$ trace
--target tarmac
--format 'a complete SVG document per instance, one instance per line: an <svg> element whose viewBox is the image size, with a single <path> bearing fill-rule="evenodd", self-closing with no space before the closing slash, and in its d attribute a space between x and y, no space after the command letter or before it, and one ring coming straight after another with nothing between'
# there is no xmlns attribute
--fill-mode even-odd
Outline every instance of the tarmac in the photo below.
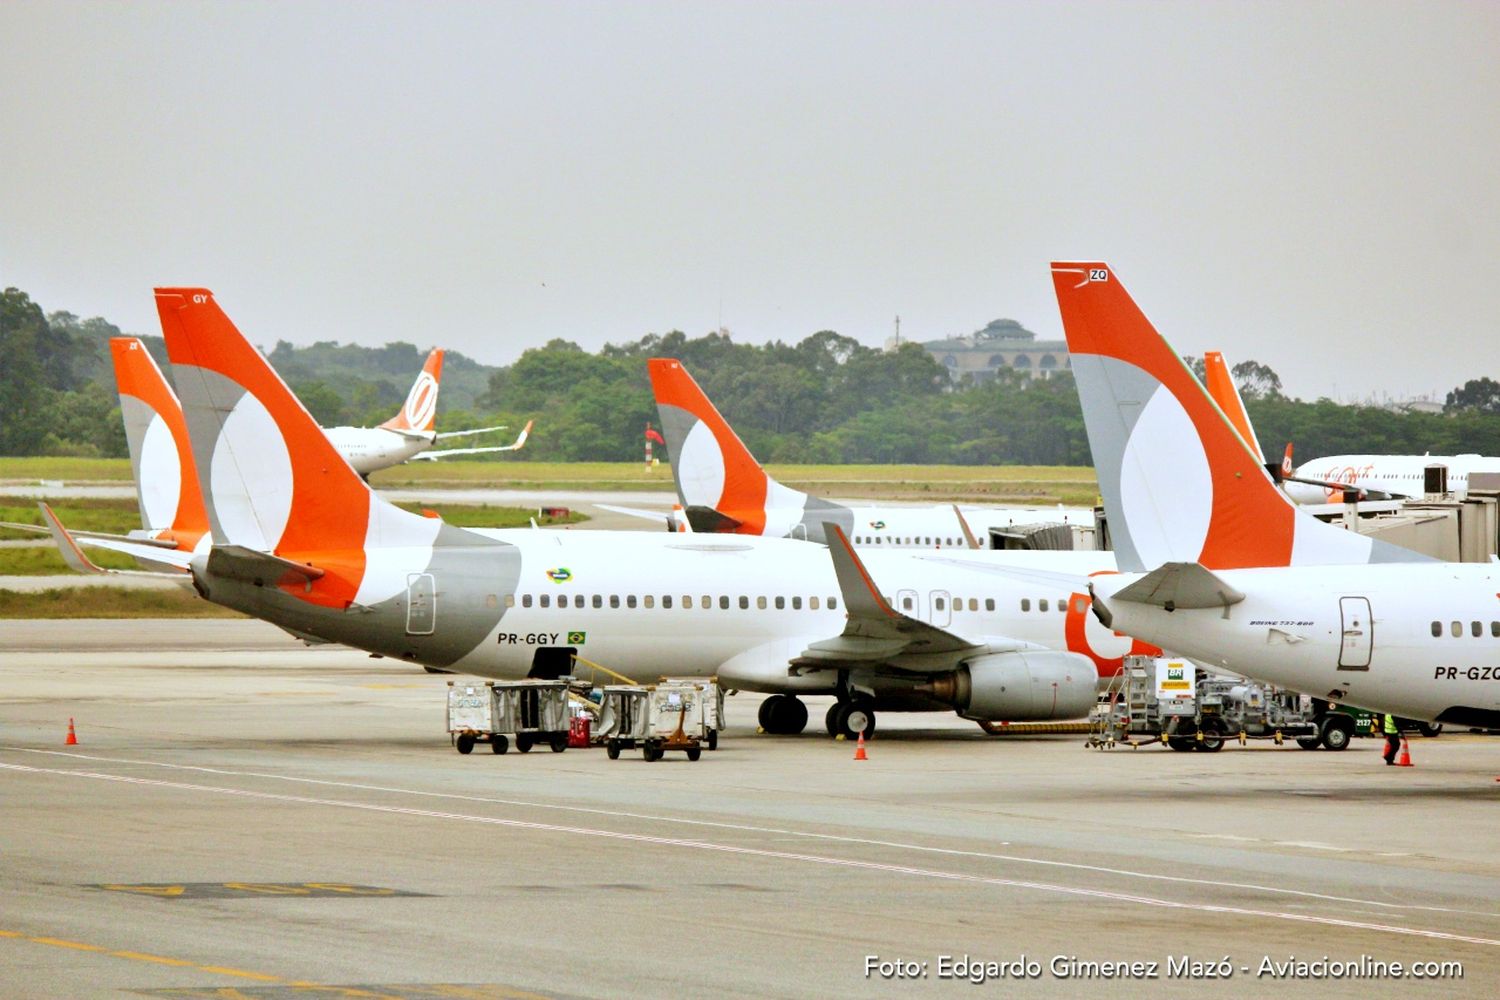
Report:
<svg viewBox="0 0 1500 1000"><path fill-rule="evenodd" d="M1500 988L1500 866L1494 853L1500 742L1454 733L1412 743L1415 768L1384 767L1375 739L1338 753L1254 744L1216 754L1084 749L1081 736L991 737L952 715L882 715L866 761L816 731L827 700L808 699L814 725L800 738L756 734L756 695L729 697L729 728L716 752L649 763L630 753L611 763L601 750L458 755L444 730L444 677L342 648L305 647L263 622L219 621L4 621L0 638L0 996L755 997L990 995L1245 996L1312 988L1323 996L1494 996ZM1396 980L1373 973L1390 962L1461 962L1462 978ZM1264 964L1327 959L1364 973L1319 976L1317 965L1282 976ZM980 986L954 969L965 955L990 977ZM1105 962L1125 963L1110 978L1083 975ZM71 717L79 744L63 743Z"/></svg>

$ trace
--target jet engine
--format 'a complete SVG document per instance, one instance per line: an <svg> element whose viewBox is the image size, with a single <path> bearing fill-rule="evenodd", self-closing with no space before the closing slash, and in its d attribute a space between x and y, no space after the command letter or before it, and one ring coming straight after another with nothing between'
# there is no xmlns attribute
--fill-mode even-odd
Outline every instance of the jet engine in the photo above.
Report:
<svg viewBox="0 0 1500 1000"><path fill-rule="evenodd" d="M955 671L935 677L917 690L953 706L961 717L978 721L1031 721L1084 718L1096 703L1097 669L1090 659L1075 653L1041 650L1035 651L984 654L967 661Z"/></svg>

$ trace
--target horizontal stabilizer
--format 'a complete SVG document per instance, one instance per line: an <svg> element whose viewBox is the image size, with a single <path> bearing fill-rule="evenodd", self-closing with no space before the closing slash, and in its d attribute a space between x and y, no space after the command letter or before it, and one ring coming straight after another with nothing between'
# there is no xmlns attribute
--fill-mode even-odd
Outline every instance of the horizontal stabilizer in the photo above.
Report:
<svg viewBox="0 0 1500 1000"><path fill-rule="evenodd" d="M693 531L700 533L731 533L742 525L741 521L712 507L692 504L684 509L684 516Z"/></svg>
<svg viewBox="0 0 1500 1000"><path fill-rule="evenodd" d="M85 544L95 540L106 540L126 542L139 545L154 546L166 549L176 549L180 547L176 541L162 538L133 537L129 535L114 533L68 529L68 534L73 538ZM47 535L51 533L49 526L15 522L0 522L0 528L41 535Z"/></svg>
<svg viewBox="0 0 1500 1000"><path fill-rule="evenodd" d="M1245 600L1246 596L1199 563L1170 562L1152 571L1114 594L1112 599L1159 606L1167 610L1227 607Z"/></svg>
<svg viewBox="0 0 1500 1000"><path fill-rule="evenodd" d="M169 565L187 571L191 554L177 549L165 549L150 543L108 538L79 539L69 532L46 503L40 503L39 506L52 536L66 564L77 572L89 575L110 573L122 575L138 575L158 577L179 577L180 573L108 570L97 565L83 552L80 543L123 553L152 563Z"/></svg>
<svg viewBox="0 0 1500 1000"><path fill-rule="evenodd" d="M263 584L309 583L325 575L323 570L310 564L299 563L240 545L215 545L210 552L207 564L208 575Z"/></svg>

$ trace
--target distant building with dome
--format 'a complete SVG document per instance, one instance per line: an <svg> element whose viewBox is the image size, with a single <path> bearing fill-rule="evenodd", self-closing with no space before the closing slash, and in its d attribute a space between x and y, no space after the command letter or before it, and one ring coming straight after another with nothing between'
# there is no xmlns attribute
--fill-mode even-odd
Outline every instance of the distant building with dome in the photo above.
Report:
<svg viewBox="0 0 1500 1000"><path fill-rule="evenodd" d="M921 345L947 370L952 380L982 382L994 379L1000 369L1009 369L1030 376L1046 377L1054 372L1072 368L1065 340L1038 340L1035 334L1013 319L996 319L971 335L926 342Z"/></svg>

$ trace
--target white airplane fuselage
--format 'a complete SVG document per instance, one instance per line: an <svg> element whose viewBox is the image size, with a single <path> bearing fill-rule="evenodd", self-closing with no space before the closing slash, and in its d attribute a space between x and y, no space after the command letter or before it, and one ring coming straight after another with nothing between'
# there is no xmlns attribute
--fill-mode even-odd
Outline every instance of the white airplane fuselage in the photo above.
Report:
<svg viewBox="0 0 1500 1000"><path fill-rule="evenodd" d="M1500 458L1466 454L1452 456L1388 455L1342 455L1308 461L1298 467L1295 474L1299 477L1346 484L1368 490L1419 498L1425 495L1425 469L1434 465L1447 466L1447 491L1460 498L1467 494L1470 473L1500 473ZM1284 484L1286 494L1298 504L1321 504L1340 501L1339 491L1308 483L1288 482Z"/></svg>
<svg viewBox="0 0 1500 1000"><path fill-rule="evenodd" d="M1205 663L1312 695L1413 718L1479 725L1500 717L1500 566L1489 564L1380 564L1374 565L1218 570L1214 574L1246 597L1231 606L1167 611L1157 606L1111 597L1140 576L1136 574L1101 576L1092 581L1095 598L1111 617L1112 627Z"/></svg>
<svg viewBox="0 0 1500 1000"><path fill-rule="evenodd" d="M432 447L435 441L435 435L402 434L380 428L341 427L324 428L324 434L350 465L362 476L399 464Z"/></svg>

